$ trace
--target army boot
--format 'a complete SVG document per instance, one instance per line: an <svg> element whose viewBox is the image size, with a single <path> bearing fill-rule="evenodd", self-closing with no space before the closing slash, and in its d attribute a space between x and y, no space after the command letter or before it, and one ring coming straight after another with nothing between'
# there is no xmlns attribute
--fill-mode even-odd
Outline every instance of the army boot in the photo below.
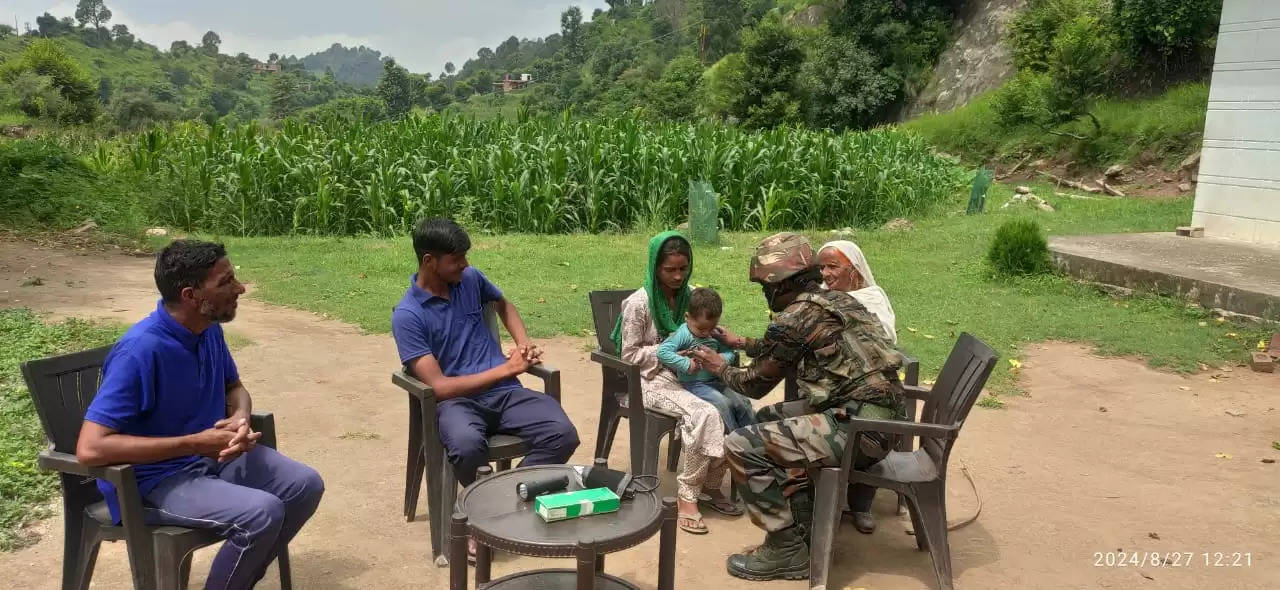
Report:
<svg viewBox="0 0 1280 590"><path fill-rule="evenodd" d="M812 501L806 497L802 498L792 497L793 525L779 531L767 533L764 543L750 552L731 555L727 563L728 572L735 577L757 581L781 579L794 580L807 579L809 575L810 558L809 549L809 533L812 517Z"/></svg>

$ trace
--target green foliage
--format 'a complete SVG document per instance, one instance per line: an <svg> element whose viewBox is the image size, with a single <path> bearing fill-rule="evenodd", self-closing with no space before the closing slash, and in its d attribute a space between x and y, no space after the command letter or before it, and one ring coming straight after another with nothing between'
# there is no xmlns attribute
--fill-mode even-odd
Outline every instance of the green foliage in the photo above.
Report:
<svg viewBox="0 0 1280 590"><path fill-rule="evenodd" d="M1223 4L1220 0L1114 0L1114 29L1128 55L1139 63L1168 65L1172 61L1197 59L1209 47L1217 31Z"/></svg>
<svg viewBox="0 0 1280 590"><path fill-rule="evenodd" d="M745 34L743 40L744 92L732 102L730 112L749 128L765 128L797 121L799 117L799 103L794 94L796 79L805 57L799 42L791 31L775 20L764 20L759 26Z"/></svg>
<svg viewBox="0 0 1280 590"><path fill-rule="evenodd" d="M83 26L87 26L92 23L94 29L100 28L110 20L112 16L112 12L107 8L102 0L79 0L75 13L75 18Z"/></svg>
<svg viewBox="0 0 1280 590"><path fill-rule="evenodd" d="M291 73L281 72L271 78L270 91L270 105L271 115L279 120L294 114L300 107L300 101L299 97L300 85L297 77Z"/></svg>
<svg viewBox="0 0 1280 590"><path fill-rule="evenodd" d="M1048 71L1054 42L1064 25L1080 16L1103 18L1107 13L1108 0L1032 0L1027 7L1017 15L1011 23L1007 42L1020 69L1041 72Z"/></svg>
<svg viewBox="0 0 1280 590"><path fill-rule="evenodd" d="M695 5L695 15L706 22L708 58L717 59L739 50L740 45L740 35L745 23L744 4L741 0L698 0Z"/></svg>
<svg viewBox="0 0 1280 590"><path fill-rule="evenodd" d="M831 16L830 27L834 35L850 39L877 56L882 75L899 83L893 100L899 101L924 86L941 52L950 38L954 2L950 0L846 0L841 8Z"/></svg>
<svg viewBox="0 0 1280 590"><path fill-rule="evenodd" d="M173 197L163 201L159 221L184 227L240 235L296 233L332 235L402 233L424 216L455 215L474 220L474 226L496 231L546 233L621 230L645 221L673 224L688 212L684 197L690 180L707 180L722 199L721 219L726 229L877 225L895 217L925 213L953 197L964 176L950 160L934 155L920 137L888 130L838 135L783 128L755 134L722 125L647 124L633 118L588 122L565 117L477 120L432 115L408 117L397 123L309 125L286 119L277 133L265 133L250 125L233 128L181 125L170 131L157 130L117 145L115 159Z"/></svg>
<svg viewBox="0 0 1280 590"><path fill-rule="evenodd" d="M5 344L0 350L0 551L9 551L26 545L36 539L23 530L24 525L49 515L47 500L57 493L57 480L54 474L40 471L36 465L36 456L47 442L20 372L20 364L30 360L107 345L119 337L122 331L120 327L72 319L54 324L47 324L29 310L21 308L0 309L0 338Z"/></svg>
<svg viewBox="0 0 1280 590"><path fill-rule="evenodd" d="M735 101L746 92L746 66L742 53L732 53L721 59L703 73L703 85L705 89L704 100L704 108L709 113L717 115L728 115Z"/></svg>
<svg viewBox="0 0 1280 590"><path fill-rule="evenodd" d="M49 78L51 86L57 90L63 101L57 108L46 104L35 109L43 116L50 115L65 123L84 123L92 121L100 113L96 88L87 71L68 55L63 45L58 41L50 39L38 39L31 42L17 58L0 66L0 82L11 83L22 74L29 72L39 76Z"/></svg>
<svg viewBox="0 0 1280 590"><path fill-rule="evenodd" d="M1004 222L996 232L987 254L987 259L997 274L1005 276L1023 276L1047 273L1052 269L1046 240L1038 223L1029 219L1016 219Z"/></svg>
<svg viewBox="0 0 1280 590"><path fill-rule="evenodd" d="M221 43L221 38L216 32L209 30L203 35L201 43L201 49L211 55L216 55L220 52L218 50Z"/></svg>
<svg viewBox="0 0 1280 590"><path fill-rule="evenodd" d="M388 113L386 103L379 98L360 96L334 100L306 110L301 113L302 120L312 124L341 124L372 123L388 119Z"/></svg>
<svg viewBox="0 0 1280 590"><path fill-rule="evenodd" d="M702 83L702 68L697 58L689 54L670 61L659 81L647 87L645 99L646 107L652 114L661 119L680 121L690 120L695 116Z"/></svg>
<svg viewBox="0 0 1280 590"><path fill-rule="evenodd" d="M154 123L173 120L178 118L180 114L176 106L166 103L157 103L151 94L143 92L131 91L117 97L113 103L109 115L111 119L119 129L127 131L136 131L144 128Z"/></svg>
<svg viewBox="0 0 1280 590"><path fill-rule="evenodd" d="M882 112L895 98L899 83L879 69L876 57L849 39L824 34L812 49L802 68L799 81L804 97L807 122L817 127L836 129L861 128L875 124Z"/></svg>
<svg viewBox="0 0 1280 590"><path fill-rule="evenodd" d="M400 118L407 114L412 107L414 95L412 85L407 70L397 65L393 59L389 59L384 62L384 72L382 77L378 82L376 90L377 94L385 103L387 114L394 118Z"/></svg>
<svg viewBox="0 0 1280 590"><path fill-rule="evenodd" d="M1115 39L1097 18L1086 16L1080 16L1066 23L1054 41L1050 56L1048 74L1051 80L1049 103L1062 120L1069 120L1087 113L1092 103L1108 86L1110 70L1115 64Z"/></svg>
<svg viewBox="0 0 1280 590"><path fill-rule="evenodd" d="M1054 122L1054 116L1049 105L1049 96L1052 86L1052 81L1049 75L1028 69L1020 71L1011 81L992 93L991 106L999 122L1006 127L1014 127L1025 124L1044 125Z"/></svg>
<svg viewBox="0 0 1280 590"><path fill-rule="evenodd" d="M126 233L137 230L145 221L153 196L123 179L103 177L92 171L78 158L64 148L50 141L33 139L0 143L0 216L6 227L39 227L45 229L62 229L76 226L87 218L93 219L101 226Z"/></svg>

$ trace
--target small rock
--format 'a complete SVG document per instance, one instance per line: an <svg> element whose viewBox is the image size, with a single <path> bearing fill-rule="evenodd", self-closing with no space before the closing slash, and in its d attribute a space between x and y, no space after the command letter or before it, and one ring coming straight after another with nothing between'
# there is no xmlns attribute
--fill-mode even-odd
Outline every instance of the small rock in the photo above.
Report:
<svg viewBox="0 0 1280 590"><path fill-rule="evenodd" d="M1155 540L1160 540L1160 538L1158 534L1154 532L1150 532L1152 533L1148 533L1148 537Z"/></svg>
<svg viewBox="0 0 1280 590"><path fill-rule="evenodd" d="M96 223L91 219L87 220L78 227L70 231L69 233L76 234L83 234L93 230L98 227Z"/></svg>
<svg viewBox="0 0 1280 590"><path fill-rule="evenodd" d="M1106 407L1104 406L1100 406L1098 409L1099 412L1103 412L1104 413L1108 411Z"/></svg>
<svg viewBox="0 0 1280 590"><path fill-rule="evenodd" d="M1274 464L1276 460L1268 458L1265 458L1261 460L1262 463L1269 464Z"/></svg>
<svg viewBox="0 0 1280 590"><path fill-rule="evenodd" d="M1111 166L1104 172L1104 176L1109 179L1114 179L1118 177L1122 174L1124 170L1123 166L1119 164L1116 164Z"/></svg>
<svg viewBox="0 0 1280 590"><path fill-rule="evenodd" d="M1183 170L1188 170L1199 165L1201 158L1201 153L1197 151L1183 160L1179 168Z"/></svg>
<svg viewBox="0 0 1280 590"><path fill-rule="evenodd" d="M1189 183L1181 183L1176 186L1180 192L1190 192L1192 188Z"/></svg>
<svg viewBox="0 0 1280 590"><path fill-rule="evenodd" d="M691 228L689 222L685 222L676 226L676 231L687 231Z"/></svg>
<svg viewBox="0 0 1280 590"><path fill-rule="evenodd" d="M1162 178L1162 182L1168 183L1172 183L1175 179L1172 177L1167 176Z"/></svg>
<svg viewBox="0 0 1280 590"><path fill-rule="evenodd" d="M168 235L167 229L159 227L153 227L155 228L150 228L145 231L145 235L149 237L163 237Z"/></svg>
<svg viewBox="0 0 1280 590"><path fill-rule="evenodd" d="M1023 195L1030 194L1031 190L1028 186L1019 186L1015 188L1015 193Z"/></svg>
<svg viewBox="0 0 1280 590"><path fill-rule="evenodd" d="M888 222L882 226L882 230L895 231L903 231L913 229L913 225L911 221L905 218L897 218Z"/></svg>

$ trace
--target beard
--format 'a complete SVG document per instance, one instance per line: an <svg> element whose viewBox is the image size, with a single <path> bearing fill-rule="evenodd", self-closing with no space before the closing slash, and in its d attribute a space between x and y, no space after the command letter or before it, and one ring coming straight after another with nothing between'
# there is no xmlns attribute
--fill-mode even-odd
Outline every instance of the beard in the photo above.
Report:
<svg viewBox="0 0 1280 590"><path fill-rule="evenodd" d="M223 307L216 307L207 300L201 302L199 310L201 315L213 322L218 323L226 323L232 321L235 317L237 308L234 302Z"/></svg>

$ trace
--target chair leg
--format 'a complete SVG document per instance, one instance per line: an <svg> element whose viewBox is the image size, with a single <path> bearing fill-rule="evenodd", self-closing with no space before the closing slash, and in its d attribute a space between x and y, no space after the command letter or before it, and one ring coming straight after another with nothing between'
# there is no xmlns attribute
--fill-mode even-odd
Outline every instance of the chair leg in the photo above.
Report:
<svg viewBox="0 0 1280 590"><path fill-rule="evenodd" d="M416 514L416 507L423 477L424 461L422 446L422 428L421 424L422 414L421 404L412 395L408 395L409 403L409 415L408 436L406 456L406 475L404 509L403 513L407 521L412 522Z"/></svg>
<svg viewBox="0 0 1280 590"><path fill-rule="evenodd" d="M595 453L594 458L608 459L614 439L620 418L618 404L606 397L602 401L599 417Z"/></svg>
<svg viewBox="0 0 1280 590"><path fill-rule="evenodd" d="M442 491L447 481L450 485L453 480L452 465L448 463L442 445L432 444L428 441L427 448L424 452L429 473L427 478L428 512L432 556L437 566L444 567L449 564L445 552L447 547L448 533L447 520L452 511L442 509Z"/></svg>
<svg viewBox="0 0 1280 590"><path fill-rule="evenodd" d="M678 428L671 430L668 443L667 471L673 473L677 472L679 459L682 449L682 440Z"/></svg>
<svg viewBox="0 0 1280 590"><path fill-rule="evenodd" d="M918 491L919 504L921 509L920 515L939 586L940 590L953 590L952 572L949 548L945 500L945 484L938 482L919 486ZM917 535L921 532L917 528Z"/></svg>
<svg viewBox="0 0 1280 590"><path fill-rule="evenodd" d="M839 469L826 468L818 470L816 485L815 501L810 542L810 589L825 590L827 583L834 550L834 540L841 517L840 505L843 494L839 488L840 473Z"/></svg>
<svg viewBox="0 0 1280 590"><path fill-rule="evenodd" d="M918 550L923 551L928 550L929 546L928 540L924 530L923 519L922 519L920 503L915 496L911 495L906 496L908 511L912 524L912 530L914 534Z"/></svg>
<svg viewBox="0 0 1280 590"><path fill-rule="evenodd" d="M68 535L64 540L64 555L62 589L67 590L87 590L91 583L101 542L96 533L98 526L85 515L79 523L64 527Z"/></svg>
<svg viewBox="0 0 1280 590"><path fill-rule="evenodd" d="M643 468L637 473L648 475L658 475L658 467L661 439L668 434L662 430L660 421L648 416L644 430L644 440L642 444L643 459L641 464Z"/></svg>
<svg viewBox="0 0 1280 590"><path fill-rule="evenodd" d="M288 547L287 545L282 547L277 557L277 564L279 572L281 590L292 590L291 568ZM189 570L189 558L185 563Z"/></svg>
<svg viewBox="0 0 1280 590"><path fill-rule="evenodd" d="M180 564L179 577L181 583L180 587L184 589L189 588L192 556L195 552L188 552ZM282 585L282 590L289 590Z"/></svg>
<svg viewBox="0 0 1280 590"><path fill-rule="evenodd" d="M156 566L156 580L158 590L186 590L182 580L182 562L186 560L186 555L178 555L178 549L170 539L162 535L156 537L154 546Z"/></svg>

